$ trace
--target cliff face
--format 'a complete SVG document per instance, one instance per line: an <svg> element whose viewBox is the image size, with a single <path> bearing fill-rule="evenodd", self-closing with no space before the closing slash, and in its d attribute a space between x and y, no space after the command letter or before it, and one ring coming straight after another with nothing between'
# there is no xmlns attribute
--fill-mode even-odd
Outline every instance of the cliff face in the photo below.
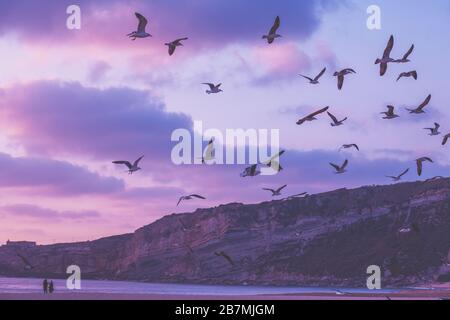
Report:
<svg viewBox="0 0 450 320"><path fill-rule="evenodd" d="M39 276L64 277L67 266L75 264L81 267L83 278L189 283L327 286L337 285L363 287L366 283L368 265L378 265L382 269L382 286L402 286L450 280L450 179L441 179L436 181L408 183L386 186L365 187L353 190L344 189L300 199L268 202L254 205L231 204L209 209L202 209L192 213L167 216L130 234L81 243L16 248L9 246L0 247L0 274L10 276Z"/></svg>

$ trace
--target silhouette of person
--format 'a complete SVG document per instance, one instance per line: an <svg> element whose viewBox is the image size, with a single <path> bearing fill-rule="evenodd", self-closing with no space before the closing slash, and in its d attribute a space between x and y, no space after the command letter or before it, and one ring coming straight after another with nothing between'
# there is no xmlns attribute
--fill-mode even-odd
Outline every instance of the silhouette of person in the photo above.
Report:
<svg viewBox="0 0 450 320"><path fill-rule="evenodd" d="M47 294L48 292L48 280L46 279L44 279L43 284L43 288L44 294Z"/></svg>
<svg viewBox="0 0 450 320"><path fill-rule="evenodd" d="M49 284L48 289L48 290L51 295L54 291L54 285L52 279Z"/></svg>

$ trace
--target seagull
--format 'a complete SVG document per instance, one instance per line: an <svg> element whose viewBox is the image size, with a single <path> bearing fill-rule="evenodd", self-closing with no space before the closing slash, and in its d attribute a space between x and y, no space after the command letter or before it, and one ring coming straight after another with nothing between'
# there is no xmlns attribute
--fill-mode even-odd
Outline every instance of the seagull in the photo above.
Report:
<svg viewBox="0 0 450 320"><path fill-rule="evenodd" d="M312 121L317 120L316 116L325 112L330 108L328 106L307 116L297 121L297 125L300 125L308 121Z"/></svg>
<svg viewBox="0 0 450 320"><path fill-rule="evenodd" d="M168 51L170 56L172 56L178 46L182 46L184 45L180 42L189 39L186 37L183 38L180 38L168 43L165 43L165 45L169 47L169 51Z"/></svg>
<svg viewBox="0 0 450 320"><path fill-rule="evenodd" d="M418 76L417 71L411 71L407 72L402 72L397 79L398 82L401 78L406 77L413 77L416 81L418 78Z"/></svg>
<svg viewBox="0 0 450 320"><path fill-rule="evenodd" d="M146 18L141 14L136 12L135 14L139 22L137 31L134 31L128 34L127 36L131 38L132 38L133 41L137 39L135 38L144 38L153 36L145 31L148 22Z"/></svg>
<svg viewBox="0 0 450 320"><path fill-rule="evenodd" d="M403 57L404 58L400 59L394 60L395 63L406 63L411 61L408 58L413 51L414 49L414 44L413 44L408 51Z"/></svg>
<svg viewBox="0 0 450 320"><path fill-rule="evenodd" d="M425 111L423 109L428 105L430 101L432 96L431 97L431 93L424 101L424 102L415 109L411 109L407 108L405 109L407 110L412 114L418 114L425 113Z"/></svg>
<svg viewBox="0 0 450 320"><path fill-rule="evenodd" d="M323 75L326 71L326 68L324 68L314 79L300 74L300 76L301 76L306 79L309 80L310 84L319 84L319 81L318 81Z"/></svg>
<svg viewBox="0 0 450 320"><path fill-rule="evenodd" d="M332 119L333 123L331 123L331 126L334 127L340 126L344 124L344 123L347 119L347 117L339 121L334 115L329 112L327 112L328 116Z"/></svg>
<svg viewBox="0 0 450 320"><path fill-rule="evenodd" d="M392 180L398 182L396 181L400 181L403 176L409 172L409 168L407 169L399 175L397 176L386 176L387 178L391 178Z"/></svg>
<svg viewBox="0 0 450 320"><path fill-rule="evenodd" d="M346 159L342 165L343 166L339 166L335 164L331 163L329 164L337 171L334 173L338 174L342 174L346 172L346 170L345 170L348 164L348 160Z"/></svg>
<svg viewBox="0 0 450 320"><path fill-rule="evenodd" d="M338 77L338 89L341 90L343 86L345 74L346 75L354 73L353 74L357 73L352 69L348 68L347 68L333 74Z"/></svg>
<svg viewBox="0 0 450 320"><path fill-rule="evenodd" d="M221 83L217 85L215 85L212 83L203 83L204 85L208 85L210 88L210 90L206 90L206 93L211 94L213 94L222 92L224 91L220 89Z"/></svg>
<svg viewBox="0 0 450 320"><path fill-rule="evenodd" d="M382 118L385 119L392 119L400 117L396 114L394 112L395 107L391 105L389 105L387 106L388 110L389 111L383 112L380 113L386 115Z"/></svg>
<svg viewBox="0 0 450 320"><path fill-rule="evenodd" d="M356 144L345 144L338 150L341 151L343 149L347 149L354 148L358 150L359 151L360 151L359 146Z"/></svg>
<svg viewBox="0 0 450 320"><path fill-rule="evenodd" d="M242 177L253 177L257 176L261 173L259 169L257 164L255 164L245 169L240 175Z"/></svg>
<svg viewBox="0 0 450 320"><path fill-rule="evenodd" d="M202 160L202 164L207 164L207 162L214 159L213 153L214 151L214 138L211 138L205 150L204 154L201 158Z"/></svg>
<svg viewBox="0 0 450 320"><path fill-rule="evenodd" d="M439 124L435 122L434 125L436 127L432 128L424 128L424 130L430 130L430 134L428 135L432 136L436 136L441 134L441 132L439 132L440 125Z"/></svg>
<svg viewBox="0 0 450 320"><path fill-rule="evenodd" d="M129 170L128 171L128 172L130 175L139 170L141 170L141 169L138 165L141 160L144 156L142 156L138 159L132 164L128 161L113 161L114 164L122 164L127 166Z"/></svg>
<svg viewBox="0 0 450 320"><path fill-rule="evenodd" d="M444 177L442 176L435 176L435 177L428 179L424 182L428 182L435 181L437 180L444 179Z"/></svg>
<svg viewBox="0 0 450 320"><path fill-rule="evenodd" d="M192 195L184 196L180 197L178 201L177 206L182 202L180 201L187 200L192 200L194 198L202 199L206 199L206 198L200 195L194 194L190 194Z"/></svg>
<svg viewBox="0 0 450 320"><path fill-rule="evenodd" d="M272 197L279 196L281 196L281 191L288 186L286 185L283 186L275 190L273 189L267 188L263 188L263 190L272 192Z"/></svg>
<svg viewBox="0 0 450 320"><path fill-rule="evenodd" d="M376 59L375 65L376 64L380 64L380 76L384 76L387 70L388 64L389 63L396 61L390 57L390 55L394 45L394 38L392 34L391 36L386 47L384 51L383 56L381 59Z"/></svg>
<svg viewBox="0 0 450 320"><path fill-rule="evenodd" d="M405 228L407 227L403 228L402 228L398 230L399 233L404 234L409 233L411 232L411 228Z"/></svg>
<svg viewBox="0 0 450 320"><path fill-rule="evenodd" d="M447 142L450 138L450 134L448 134L444 136L442 143L442 145L446 145Z"/></svg>
<svg viewBox="0 0 450 320"><path fill-rule="evenodd" d="M220 256L224 258L233 266L235 265L235 264L229 255L228 255L223 251L219 251L217 252L217 251L213 253L217 256Z"/></svg>
<svg viewBox="0 0 450 320"><path fill-rule="evenodd" d="M262 39L267 39L268 44L269 44L273 43L276 38L282 37L282 36L276 33L278 28L280 27L280 20L279 16L277 16L272 27L271 28L268 35L264 35L263 34Z"/></svg>
<svg viewBox="0 0 450 320"><path fill-rule="evenodd" d="M433 163L433 160L431 158L427 157L423 157L416 160L417 168L417 172L420 177L422 173L423 163L424 162L429 162Z"/></svg>

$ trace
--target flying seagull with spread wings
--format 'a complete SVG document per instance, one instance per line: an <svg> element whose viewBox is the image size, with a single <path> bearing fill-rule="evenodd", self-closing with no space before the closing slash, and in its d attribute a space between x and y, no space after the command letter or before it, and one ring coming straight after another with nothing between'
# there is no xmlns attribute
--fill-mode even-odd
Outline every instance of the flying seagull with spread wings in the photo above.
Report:
<svg viewBox="0 0 450 320"><path fill-rule="evenodd" d="M400 73L400 74L397 79L397 83L401 78L406 77L406 78L409 77L413 77L416 81L418 78L418 76L417 71L410 71L408 72L404 72Z"/></svg>
<svg viewBox="0 0 450 320"><path fill-rule="evenodd" d="M423 157L416 160L417 170L418 175L420 176L422 175L423 167L423 162L429 162L433 163L433 160L431 158L427 157Z"/></svg>
<svg viewBox="0 0 450 320"><path fill-rule="evenodd" d="M441 132L439 132L440 124L435 122L433 128L424 128L424 130L429 130L430 132L429 136L436 136L441 134Z"/></svg>
<svg viewBox="0 0 450 320"><path fill-rule="evenodd" d="M138 166L140 161L141 161L144 156L142 156L139 158L132 164L128 161L113 161L114 164L119 164L124 165L128 167L128 173L131 174L132 174L137 171L141 170L142 169Z"/></svg>
<svg viewBox="0 0 450 320"><path fill-rule="evenodd" d="M183 201L187 200L191 200L195 198L200 199L201 199L205 200L206 198L200 195L196 194L190 194L192 195L182 196L180 197L178 201L177 206Z"/></svg>
<svg viewBox="0 0 450 320"><path fill-rule="evenodd" d="M173 55L175 51L178 46L183 46L183 43L180 41L184 41L189 39L186 37L182 38L180 38L168 43L165 43L166 46L168 46L168 52L171 57Z"/></svg>
<svg viewBox="0 0 450 320"><path fill-rule="evenodd" d="M224 91L220 89L220 86L223 84L219 83L220 84L216 85L212 83L203 83L204 85L208 85L210 89L205 92L208 94L213 94L222 92Z"/></svg>
<svg viewBox="0 0 450 320"><path fill-rule="evenodd" d="M330 165L337 171L334 173L338 174L342 174L346 172L346 168L348 164L348 160L346 159L342 165L340 166L333 163L330 163Z"/></svg>
<svg viewBox="0 0 450 320"><path fill-rule="evenodd" d="M308 115L305 117L297 121L297 125L300 125L306 122L317 120L316 116L317 116L325 112L330 108L328 106L324 108Z"/></svg>
<svg viewBox="0 0 450 320"><path fill-rule="evenodd" d="M421 114L425 113L424 109L429 103L432 97L431 95L432 94L428 95L426 99L416 108L415 109L407 108L405 109L407 110L412 114Z"/></svg>
<svg viewBox="0 0 450 320"><path fill-rule="evenodd" d="M146 18L141 14L136 12L135 15L137 18L139 22L137 30L132 32L127 35L129 37L134 41L137 38L144 38L151 37L152 35L146 32L146 27L148 22Z"/></svg>
<svg viewBox="0 0 450 320"><path fill-rule="evenodd" d="M387 105L388 111L382 112L380 113L386 115L382 118L385 119L394 119L400 117L394 112L395 108L395 107L391 105Z"/></svg>
<svg viewBox="0 0 450 320"><path fill-rule="evenodd" d="M343 149L347 149L354 148L358 151L360 151L359 146L356 144L345 144L341 146L339 150L340 152Z"/></svg>
<svg viewBox="0 0 450 320"><path fill-rule="evenodd" d="M386 47L384 51L383 56L381 59L376 59L375 65L376 64L380 64L380 76L384 76L387 70L388 64L389 63L396 61L390 57L390 55L394 45L394 38L392 34L391 36Z"/></svg>
<svg viewBox="0 0 450 320"><path fill-rule="evenodd" d="M412 52L413 52L414 48L414 44L413 44L404 56L400 59L394 60L394 62L399 63L406 63L411 61L408 59Z"/></svg>
<svg viewBox="0 0 450 320"><path fill-rule="evenodd" d="M335 74L333 75L336 76L338 80L338 89L341 90L343 86L344 82L344 77L349 74L354 74L356 73L353 69L349 68L347 68L342 70L338 72L333 73Z"/></svg>
<svg viewBox="0 0 450 320"><path fill-rule="evenodd" d="M334 115L329 112L327 112L328 116L332 119L333 123L331 123L331 126L334 127L340 126L344 124L344 122L349 118L345 117L344 119L340 120L337 119Z"/></svg>
<svg viewBox="0 0 450 320"><path fill-rule="evenodd" d="M303 75L299 75L306 79L310 81L308 82L311 84L319 84L319 81L318 81L323 75L326 71L326 68L324 68L315 78L311 78L307 76Z"/></svg>
<svg viewBox="0 0 450 320"><path fill-rule="evenodd" d="M401 180L403 176L407 174L409 172L409 168L407 169L399 175L397 176L387 176L385 177L390 178L394 181L396 181L396 182Z"/></svg>
<svg viewBox="0 0 450 320"><path fill-rule="evenodd" d="M262 37L263 39L267 39L268 44L272 44L276 38L282 37L281 35L277 34L277 31L280 26L280 18L281 17L277 16L272 27L271 28L268 35L263 35Z"/></svg>
<svg viewBox="0 0 450 320"><path fill-rule="evenodd" d="M281 196L281 191L288 186L286 185L283 186L277 189L263 188L263 190L272 192L272 197L279 196Z"/></svg>

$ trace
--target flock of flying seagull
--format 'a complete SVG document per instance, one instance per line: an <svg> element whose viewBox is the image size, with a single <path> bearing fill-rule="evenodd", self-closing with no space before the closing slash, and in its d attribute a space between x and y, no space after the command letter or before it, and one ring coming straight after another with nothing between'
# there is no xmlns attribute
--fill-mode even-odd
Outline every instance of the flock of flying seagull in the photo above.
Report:
<svg viewBox="0 0 450 320"><path fill-rule="evenodd" d="M375 64L380 66L380 76L384 76L388 69L389 63L406 63L410 62L409 58L414 50L413 44L401 59L393 59L391 55L394 45L394 38L391 34L387 45L381 58L376 59ZM261 174L260 166L267 166L279 171L283 170L279 163L279 158L285 151L281 151L265 163L254 164L246 169L241 173L241 177L254 177ZM297 125L301 125L305 123L317 120L318 116L326 112L332 122L329 124L333 127L342 126L348 118L346 117L340 120L328 110L331 108L327 106L302 118L297 121ZM148 21L141 13L134 13L139 22L137 30L132 32L127 35L133 41L139 38L145 38L153 36L146 31ZM268 34L262 36L262 39L266 40L269 45L282 36L277 33L281 23L280 17L277 16ZM336 72L332 75L337 78L337 86L338 90L342 90L346 76L356 74L355 70L351 68L346 68ZM410 114L419 115L425 113L425 109L431 101L431 95L428 95L422 103L414 108L405 108ZM125 165L128 169L128 173L131 174L141 169L138 164L143 159L143 155L133 163L126 161L113 161L114 164ZM202 163L205 164L214 158L214 140L210 139L202 159ZM381 112L383 120L391 120L401 117L395 111L395 107L391 105L387 105L387 111ZM172 56L175 52L176 48L183 45L182 41L188 40L187 36L167 43L169 56ZM417 175L422 176L424 162L434 163L430 157L421 157L416 160ZM341 165L330 163L336 174L344 174L347 170L349 163L347 158ZM326 68L323 68L318 75L313 78L305 75L299 75L308 80L311 85L318 85L321 78L326 73ZM202 83L210 88L205 92L208 94L216 94L222 92L221 83L217 84L211 83ZM199 194L191 194L180 197L177 203L177 207L183 201L195 199L207 199ZM403 78L409 78L418 79L418 74L416 70L406 72L402 72L398 77L397 82ZM435 122L433 127L424 129L430 131L430 136L437 136L441 134L439 123ZM281 196L282 190L288 186L285 185L277 189L263 188L263 190L271 192L273 197ZM400 174L396 176L386 176L394 181L400 181L405 174L409 173L409 167ZM357 144L343 144L339 150L355 148L358 152L360 149ZM446 145L450 137L450 134L443 136L442 145ZM290 199L298 197L307 196L307 193L300 194L291 196L285 199Z"/></svg>

